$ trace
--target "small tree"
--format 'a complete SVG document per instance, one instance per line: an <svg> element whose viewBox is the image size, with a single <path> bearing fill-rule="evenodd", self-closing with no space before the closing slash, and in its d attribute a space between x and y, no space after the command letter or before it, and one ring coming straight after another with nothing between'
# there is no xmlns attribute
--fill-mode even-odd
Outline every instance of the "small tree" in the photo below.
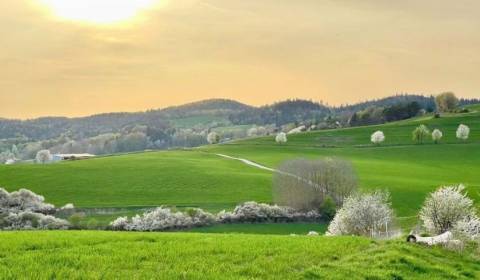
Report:
<svg viewBox="0 0 480 280"><path fill-rule="evenodd" d="M42 164L44 164L50 162L52 160L52 156L49 150L42 150L38 152L37 151L36 158L36 162Z"/></svg>
<svg viewBox="0 0 480 280"><path fill-rule="evenodd" d="M385 136L383 132L381 131L375 131L371 136L371 142L374 144L378 145L383 142L385 141Z"/></svg>
<svg viewBox="0 0 480 280"><path fill-rule="evenodd" d="M464 191L465 187L462 185L457 186L446 186L440 188L428 196L420 212L420 218L423 222L423 224L427 231L433 234L440 234L450 230L460 221L475 214L473 206L473 201L468 197Z"/></svg>
<svg viewBox="0 0 480 280"><path fill-rule="evenodd" d="M286 133L282 132L281 132L277 134L275 138L276 143L282 144L287 142L287 137Z"/></svg>
<svg viewBox="0 0 480 280"><path fill-rule="evenodd" d="M435 98L436 108L437 106L437 111L442 112L447 112L452 111L457 108L458 104L458 100L454 93L450 92L447 92L440 94Z"/></svg>
<svg viewBox="0 0 480 280"><path fill-rule="evenodd" d="M435 129L432 133L432 139L436 145L437 144L438 144L443 136L443 134L439 129Z"/></svg>
<svg viewBox="0 0 480 280"><path fill-rule="evenodd" d="M466 140L469 138L470 130L471 129L467 126L463 124L460 124L456 132L456 136L457 138L465 141Z"/></svg>
<svg viewBox="0 0 480 280"><path fill-rule="evenodd" d="M350 162L338 159L310 160L300 159L284 161L274 175L273 184L273 197L276 204L284 206L288 206L298 210L318 210L324 202L327 197L332 198L336 205L341 206L345 198L355 191L358 185L358 179L355 170Z"/></svg>
<svg viewBox="0 0 480 280"><path fill-rule="evenodd" d="M421 144L423 143L425 138L427 138L430 132L426 126L422 124L423 125L418 126L412 133L412 137L414 141Z"/></svg>
<svg viewBox="0 0 480 280"><path fill-rule="evenodd" d="M220 139L219 133L218 135L216 132L210 132L207 136L207 140L209 144L215 144L219 143Z"/></svg>
<svg viewBox="0 0 480 280"><path fill-rule="evenodd" d="M257 127L253 127L249 129L248 128L247 135L249 137L253 137L258 135L258 131Z"/></svg>
<svg viewBox="0 0 480 280"><path fill-rule="evenodd" d="M393 229L394 215L390 205L390 198L388 193L376 191L378 192L363 194L354 194L346 199L342 208L338 210L333 220L328 227L327 235L354 235L374 237L379 237L387 234Z"/></svg>

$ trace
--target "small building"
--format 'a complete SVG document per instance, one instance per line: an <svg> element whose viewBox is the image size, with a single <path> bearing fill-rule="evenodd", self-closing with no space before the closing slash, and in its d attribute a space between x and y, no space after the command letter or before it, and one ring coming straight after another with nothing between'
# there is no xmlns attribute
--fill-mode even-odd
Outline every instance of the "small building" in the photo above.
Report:
<svg viewBox="0 0 480 280"><path fill-rule="evenodd" d="M95 155L86 153L82 154L54 154L52 157L52 162L56 162L70 160L80 160L87 159L95 157Z"/></svg>

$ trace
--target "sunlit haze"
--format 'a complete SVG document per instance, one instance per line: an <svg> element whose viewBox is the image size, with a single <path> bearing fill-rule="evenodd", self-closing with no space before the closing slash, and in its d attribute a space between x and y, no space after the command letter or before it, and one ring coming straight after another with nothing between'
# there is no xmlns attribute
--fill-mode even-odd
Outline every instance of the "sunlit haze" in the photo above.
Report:
<svg viewBox="0 0 480 280"><path fill-rule="evenodd" d="M133 18L141 11L153 6L157 0L137 0L133 1L129 0L39 0L42 3L52 10L54 14L63 19L88 22L101 24L114 23L128 20Z"/></svg>
<svg viewBox="0 0 480 280"><path fill-rule="evenodd" d="M52 115L79 116L105 112L146 110L211 98L228 98L254 105L259 105L289 98L304 98L338 105L405 92L427 94L451 91L462 97L478 97L480 85L480 2L472 0L449 1L427 0L423 1L327 0L177 0L173 1L151 0L0 0L0 105L0 117L23 118Z"/></svg>

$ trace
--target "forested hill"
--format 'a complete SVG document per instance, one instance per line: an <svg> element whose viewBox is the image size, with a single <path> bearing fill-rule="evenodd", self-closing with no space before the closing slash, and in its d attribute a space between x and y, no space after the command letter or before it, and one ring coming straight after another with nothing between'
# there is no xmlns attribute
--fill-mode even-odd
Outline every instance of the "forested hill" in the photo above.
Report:
<svg viewBox="0 0 480 280"><path fill-rule="evenodd" d="M233 113L249 109L251 107L236 101L223 99L212 99L163 109L153 110L143 112L125 113L127 112L101 114L77 118L53 117L47 117L22 121L18 120L0 119L0 139L23 137L34 140L42 140L54 138L66 133L75 135L77 137L90 137L105 133L116 132L128 126L144 125L161 129L169 126L170 120L191 116L200 116L204 115L223 116L226 118Z"/></svg>
<svg viewBox="0 0 480 280"><path fill-rule="evenodd" d="M0 119L0 139L23 139L31 141L47 140L63 135L77 139L96 136L102 134L129 131L136 126L143 126L161 133L173 133L168 131L177 128L196 128L209 129L216 126L235 125L263 125L272 124L278 126L291 123L317 123L329 118L347 125L352 116L358 119L354 114L359 112L359 118L375 115L375 110L383 113L386 108L399 105L417 103L405 109L410 111L417 108L431 111L435 110L434 98L420 95L397 95L386 98L337 107L331 107L324 104L312 101L295 99L258 107L250 106L236 101L225 99L211 99L168 108L130 113L108 113L79 118L47 117L29 120L18 120ZM480 102L478 99L460 99L460 105ZM390 118L380 118L377 122L395 120ZM392 108L396 111L403 110L402 108ZM369 119L363 123L370 123Z"/></svg>

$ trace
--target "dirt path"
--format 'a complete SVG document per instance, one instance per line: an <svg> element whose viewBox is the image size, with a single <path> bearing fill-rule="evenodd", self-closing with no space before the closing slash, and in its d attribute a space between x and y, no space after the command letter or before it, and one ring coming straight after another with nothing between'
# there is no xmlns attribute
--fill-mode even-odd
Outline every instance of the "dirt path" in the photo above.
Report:
<svg viewBox="0 0 480 280"><path fill-rule="evenodd" d="M273 172L279 172L275 169L273 169L262 165L243 158L238 158L222 154L215 154L218 156L229 159L236 160L240 161L247 165L261 169Z"/></svg>

